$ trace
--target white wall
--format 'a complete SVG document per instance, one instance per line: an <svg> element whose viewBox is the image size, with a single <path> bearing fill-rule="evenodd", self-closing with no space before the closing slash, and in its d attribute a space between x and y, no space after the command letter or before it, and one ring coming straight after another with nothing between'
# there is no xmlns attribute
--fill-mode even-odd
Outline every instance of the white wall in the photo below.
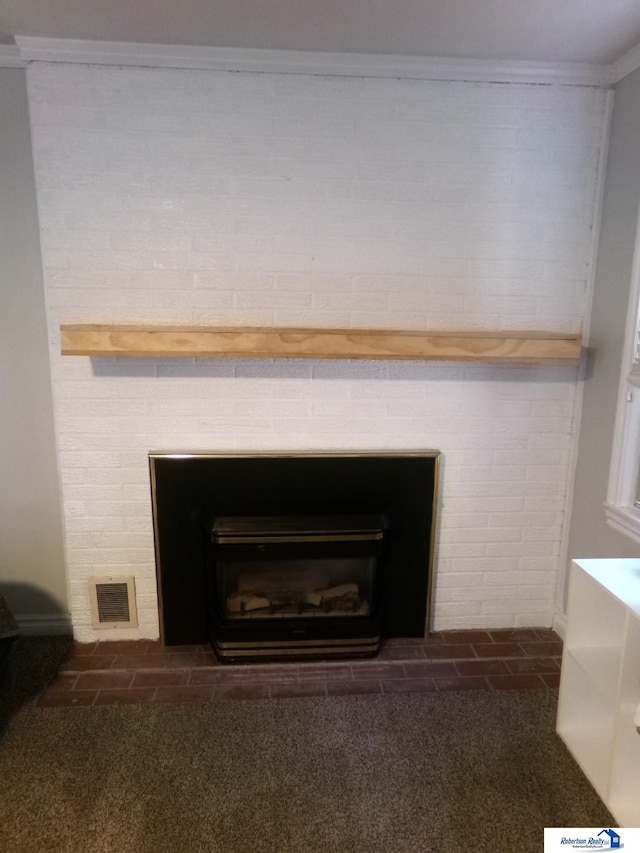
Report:
<svg viewBox="0 0 640 853"><path fill-rule="evenodd" d="M48 631L69 630L59 491L56 462L43 285L30 137L25 72L19 69L0 68L0 258L0 480L0 585L17 617L23 631Z"/></svg>
<svg viewBox="0 0 640 853"><path fill-rule="evenodd" d="M611 125L610 141L603 202L589 345L593 352L592 367L586 379L569 549L570 558L638 556L638 545L606 525L604 510L611 460L612 442L618 395L622 352L626 326L640 197L640 71L636 71L617 85Z"/></svg>
<svg viewBox="0 0 640 853"><path fill-rule="evenodd" d="M310 325L420 328L581 330L585 319L601 146L606 133L606 94L589 87L505 85L33 64L28 74L49 314L48 319L73 618L78 639L90 639L86 579L93 574L132 572L136 575L141 636L156 636L157 622L147 452L154 450L441 449L444 456L435 613L435 628L552 624L573 447L578 374L575 369L376 363L90 359L59 356L59 322L136 322Z"/></svg>

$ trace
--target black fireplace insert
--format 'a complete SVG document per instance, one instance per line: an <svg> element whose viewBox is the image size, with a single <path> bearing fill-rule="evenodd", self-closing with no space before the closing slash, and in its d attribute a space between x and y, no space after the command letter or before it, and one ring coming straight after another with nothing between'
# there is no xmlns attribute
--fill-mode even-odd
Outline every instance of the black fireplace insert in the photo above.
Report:
<svg viewBox="0 0 640 853"><path fill-rule="evenodd" d="M221 661L308 657L372 656L378 652L382 634L382 597L379 593L385 564L385 535L388 524L384 513L349 512L335 514L239 515L214 517L208 533L207 586L208 629L211 643Z"/></svg>
<svg viewBox="0 0 640 853"><path fill-rule="evenodd" d="M313 517L342 516L374 516L384 513L385 525L382 541L356 543L363 561L365 549L381 547L373 576L369 614L349 619L345 631L355 630L358 621L382 619L381 637L422 637L429 626L431 592L433 585L433 548L437 502L438 451L421 452L258 454L157 452L150 454L151 489L155 539L159 619L162 644L169 646L210 643L211 609L208 604L215 592L210 590L214 544L212 538L214 519L269 517L276 526L286 517L303 517L307 525ZM360 563L357 578L343 580L367 588L369 580ZM215 618L225 618L230 633L244 620L230 618L222 609ZM231 570L224 581L225 597L233 591L234 576ZM279 543L289 551L305 544ZM337 587L339 577L329 573L329 582ZM305 631L314 617L302 617ZM342 618L335 613L329 618L337 622ZM378 636L372 626L370 637Z"/></svg>

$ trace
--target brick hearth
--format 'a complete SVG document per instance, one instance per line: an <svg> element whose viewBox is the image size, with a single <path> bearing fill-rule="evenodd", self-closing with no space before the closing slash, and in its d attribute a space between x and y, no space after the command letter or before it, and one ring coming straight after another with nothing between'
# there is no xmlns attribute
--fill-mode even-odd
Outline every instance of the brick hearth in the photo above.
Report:
<svg viewBox="0 0 640 853"><path fill-rule="evenodd" d="M220 664L209 646L162 647L155 641L105 642L75 644L56 678L37 699L39 706L77 706L193 700L275 698L409 692L424 692L475 689L555 689L559 684L562 642L550 629L482 630L435 632L426 639L388 639L376 659L231 665Z"/></svg>

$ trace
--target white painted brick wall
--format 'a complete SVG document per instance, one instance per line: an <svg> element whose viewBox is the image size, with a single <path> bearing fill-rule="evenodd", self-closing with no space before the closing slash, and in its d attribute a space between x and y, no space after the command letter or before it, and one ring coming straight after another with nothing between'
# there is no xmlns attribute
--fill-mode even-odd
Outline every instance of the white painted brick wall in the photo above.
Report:
<svg viewBox="0 0 640 853"><path fill-rule="evenodd" d="M73 621L80 641L106 635L90 628L86 579L93 574L135 574L141 627L124 638L158 636L147 453L153 450L381 450L438 448L444 453L435 602L435 628L551 625L575 432L576 370L564 368L512 368L384 362L128 360L62 358L59 354L60 322L121 322L254 324L581 331L585 319L601 146L606 132L605 93L586 87L505 85L34 64L27 70L43 245L54 392Z"/></svg>

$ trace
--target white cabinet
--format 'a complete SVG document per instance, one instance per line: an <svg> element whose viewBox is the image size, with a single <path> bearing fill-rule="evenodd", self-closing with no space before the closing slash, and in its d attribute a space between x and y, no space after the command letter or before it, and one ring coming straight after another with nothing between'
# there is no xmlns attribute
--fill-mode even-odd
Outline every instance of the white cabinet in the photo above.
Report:
<svg viewBox="0 0 640 853"><path fill-rule="evenodd" d="M640 827L640 735L636 730L634 715L640 701L640 559L576 560L571 565L566 634L564 646L557 721L557 730L585 774L620 825L624 827Z"/></svg>

